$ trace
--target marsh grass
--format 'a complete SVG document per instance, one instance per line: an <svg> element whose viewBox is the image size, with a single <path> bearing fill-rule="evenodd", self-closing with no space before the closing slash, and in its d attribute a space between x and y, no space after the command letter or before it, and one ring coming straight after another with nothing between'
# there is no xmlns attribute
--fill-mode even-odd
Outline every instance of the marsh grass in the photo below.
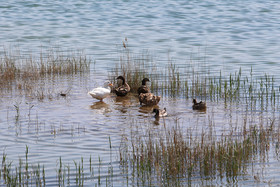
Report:
<svg viewBox="0 0 280 187"><path fill-rule="evenodd" d="M247 124L248 119L241 119L245 123L235 125L242 128L236 128L217 136L211 127L196 134L192 130L184 131L176 121L169 130L165 125L163 130L159 132L150 129L144 134L139 135L131 132L131 137L124 137L119 150L119 160L122 171L122 176L126 179L127 185L148 186L164 185L166 186L191 184L193 179L209 180L224 179L230 184L235 183L240 176L247 175L249 169L254 166L253 162L265 162L269 150L273 147L279 155L280 128L275 125L274 119L266 123L260 122L256 124ZM191 61L182 67L176 66L170 58L166 66L160 65L153 59L148 51L144 51L139 55L134 55L130 50L126 41L123 45L119 62L109 74L109 78L113 81L118 75L124 75L132 89L132 93L136 91L144 77L148 77L151 81L151 91L165 97L178 97L193 98L198 97L209 101L223 101L220 103L246 103L246 111L252 111L257 109L261 113L265 111L275 112L278 107L280 89L276 85L274 77L266 74L259 77L254 76L253 70L244 74L241 68L235 73L227 76L222 73L211 75L211 70L203 66L196 67ZM34 94L40 100L55 98L50 91L45 89L46 80L66 75L81 74L88 72L89 61L81 57L74 60L63 55L58 57L51 52L44 58L42 54L39 59L32 57L26 59L5 53L0 62L1 79L0 90L22 90L29 95ZM97 163L93 163L91 155L88 161L81 156L81 160L63 164L62 157L58 159L56 168L52 170L56 172L56 183L60 186L70 185L83 186L88 180L99 186L104 185L104 164L99 156ZM50 180L46 174L45 167L39 164L31 165L28 158L29 150L27 146L25 159L20 158L18 166L7 160L7 155L3 152L0 174L0 183L12 186L30 185L43 186ZM106 185L113 185L114 173L111 156L106 178ZM15 121L19 122L23 115L22 106L15 104L13 109L15 110ZM51 131L55 136L64 130L58 127L54 126ZM33 106L29 104L28 118L30 124L30 112ZM109 143L110 153L112 153L111 140L109 136ZM43 87L36 86L37 82L42 83ZM35 123L38 129L38 119ZM73 135L73 126L71 131Z"/></svg>
<svg viewBox="0 0 280 187"><path fill-rule="evenodd" d="M226 75L221 71L217 73L212 71L211 68L201 61L195 62L191 59L184 64L179 66L174 63L172 59L168 57L167 62L156 61L148 51L144 51L140 54L136 55L130 50L126 40L125 43L125 47L120 50L120 56L119 61L116 65L109 73L109 79L114 81L117 76L121 75L125 76L128 83L131 87L131 91L135 93L137 92L137 88L141 85L141 81L145 76L151 80L151 91L161 96L172 97L199 98L204 100L230 102L236 102L245 103L251 106L251 110L257 107L267 110L271 109L274 110L278 107L280 91L279 85L275 83L275 78L268 74L260 76L256 76L252 68L250 71L243 72L241 68L234 73Z"/></svg>
<svg viewBox="0 0 280 187"><path fill-rule="evenodd" d="M61 50L50 49L45 51L42 51L39 57L31 54L20 55L20 51L15 52L11 51L10 52L4 51L2 56L0 58L0 64L1 78L7 81L17 79L15 78L28 79L37 79L41 76L54 75L70 74L81 73L89 71L90 61L86 55L79 51L66 54L65 52L61 52Z"/></svg>
<svg viewBox="0 0 280 187"><path fill-rule="evenodd" d="M124 172L130 172L131 180L137 184L146 185L167 185L171 182L176 185L183 181L184 184L191 182L193 178L197 178L209 180L219 179L221 180L225 179L229 183L235 183L238 178L247 174L250 166L259 158L259 162L264 162L270 148L273 144L278 150L279 132L279 126L275 128L275 120L265 123L260 121L255 124L248 125L248 119L244 119L244 124L235 125L236 129L231 131L227 135L223 134L218 136L206 131L196 135L191 132L186 133L177 127L170 130L165 129L163 133L155 134L151 130L144 134L124 138L119 152L120 162ZM262 114L269 113L274 115L279 107L279 101L280 89L273 76L266 74L259 76L255 74L252 68L245 73L240 67L235 73L230 73L226 75L222 72L212 72L211 68L201 61L195 62L191 59L184 65L177 66L170 57L165 65L154 60L146 50L143 55L134 55L127 45L123 45L125 46L121 51L121 56L115 69L110 72L109 76L112 80L119 75L124 75L128 83L132 85L132 92L136 92L141 83L142 78L146 77L151 80L151 91L164 97L170 97L199 98L208 101L222 103L226 106L234 104L244 106L246 116L258 111ZM259 177L254 176L255 179Z"/></svg>
<svg viewBox="0 0 280 187"><path fill-rule="evenodd" d="M41 51L40 56L33 55L32 53L28 54L21 55L20 50L9 50L4 49L1 53L0 60L0 91L3 92L7 91L10 92L14 91L18 93L24 93L28 96L32 95L40 100L47 98L54 98L47 92L53 92L44 87L48 84L48 81L55 79L60 79L66 76L73 76L78 74L82 76L89 73L91 60L85 55L81 52L78 51L69 53L63 52L59 49L52 48L45 51Z"/></svg>
<svg viewBox="0 0 280 187"><path fill-rule="evenodd" d="M36 165L33 165L29 164L28 159L28 146L26 146L25 158L24 162L20 157L19 160L19 165L17 166L12 166L13 162L9 161L8 161L6 153L4 151L2 158L2 163L0 171L0 184L10 186L22 186L26 185L31 184L38 186L44 186L46 185L45 176L45 172L44 165L41 170L41 168L40 164Z"/></svg>
<svg viewBox="0 0 280 187"><path fill-rule="evenodd" d="M129 48L125 48L121 51L121 55L119 61L121 62L115 65L117 66L109 72L109 79L113 82L115 83L115 79L120 75L124 76L131 89L131 92L136 93L140 83L141 83L143 78L148 77L151 79L157 79L157 75L152 73L147 70L152 70L157 71L157 67L153 63L153 59L149 53L149 51L143 51L143 53L139 55L134 55L134 54L130 52ZM154 82L152 82L151 86L154 87Z"/></svg>
<svg viewBox="0 0 280 187"><path fill-rule="evenodd" d="M279 138L279 125L277 128L273 120L271 123L265 126L257 126L257 125L246 127L246 123L240 130L232 130L228 135L223 134L220 136L214 137L211 131L203 132L199 135L195 135L192 131L183 132L179 125L156 133L152 130L148 130L144 135L138 135L132 132L130 137L123 138L119 153L120 162L121 166L130 172L131 181L143 182L143 185L174 185L190 184L193 179L198 178L208 180L221 180L225 179L229 184L237 182L239 177L247 175L253 165L251 164L257 162L264 163L271 146L278 142Z"/></svg>
<svg viewBox="0 0 280 187"><path fill-rule="evenodd" d="M26 145L25 159L20 158L17 166L11 161L9 161L5 152L3 154L2 158L2 162L0 170L0 185L13 186L46 186L50 185L63 186L75 185L76 186L84 186L86 182L90 181L91 184L95 184L95 186L112 186L114 181L113 182L114 173L113 168L111 162L108 166L107 170L107 174L108 175L104 176L106 166L102 162L100 156L98 163L95 163L96 167L95 169L92 164L88 165L91 161L91 155L88 163L87 161L85 164L83 156L79 161L72 160L74 161L71 163L64 163L61 157L57 160L56 168L53 168L53 171L56 171L56 180L54 185L53 177L47 176L48 172L45 171L45 167L44 165L29 163L28 154L29 156L29 149ZM96 177L94 174L94 170L98 171Z"/></svg>
<svg viewBox="0 0 280 187"><path fill-rule="evenodd" d="M85 183L95 184L95 186L111 186L114 182L113 178L114 177L114 169L112 164L116 160L112 160L113 148L110 136L109 138L108 149L111 159L109 163L103 163L102 158L98 157L95 161L91 155L90 155L89 159L84 159L83 155L79 160L63 161L61 155L55 163L48 163L48 169L45 171L45 166L40 163L36 163L35 159L30 159L30 149L26 144L24 156L19 156L18 162L15 160L9 161L7 154L4 150L2 157L2 162L0 162L0 186L46 186L50 185L61 186L85 186ZM28 124L28 126L34 123L35 133L40 136L38 132L41 128L38 119L34 122L34 115L31 115L33 106L32 104L26 102L28 112L26 113L22 112L25 104L17 103L15 109L16 119L13 119L19 128L24 128L24 123ZM85 127L76 126L78 127L66 125L67 126L60 125L59 127L55 126L50 126L48 131L55 136L59 136L60 133L71 133L73 137L75 133L79 134L85 133ZM45 126L42 133L46 132ZM55 166L51 169L49 165ZM18 114L17 110L22 111ZM27 130L31 133L31 129ZM18 130L22 132L22 129Z"/></svg>

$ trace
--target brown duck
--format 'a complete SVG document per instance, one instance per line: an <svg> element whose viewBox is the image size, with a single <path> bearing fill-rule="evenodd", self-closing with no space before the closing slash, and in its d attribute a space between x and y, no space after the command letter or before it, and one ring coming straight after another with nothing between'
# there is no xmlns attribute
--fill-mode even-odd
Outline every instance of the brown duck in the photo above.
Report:
<svg viewBox="0 0 280 187"><path fill-rule="evenodd" d="M149 87L145 84L150 81L148 78L144 78L142 81L142 85L138 88L137 93L138 91L138 95L140 95L142 93L150 93L150 91Z"/></svg>
<svg viewBox="0 0 280 187"><path fill-rule="evenodd" d="M152 93L140 93L139 98L140 105L144 104L148 106L157 105L159 102L161 98L160 96L156 96Z"/></svg>
<svg viewBox="0 0 280 187"><path fill-rule="evenodd" d="M195 100L197 99L193 99L193 107L192 105L193 110L206 110L206 103L201 101L199 103Z"/></svg>
<svg viewBox="0 0 280 187"><path fill-rule="evenodd" d="M118 81L118 79L122 81L122 85L114 90L117 96L126 96L129 91L130 91L130 87L126 82L124 77L122 76L118 76L117 79Z"/></svg>

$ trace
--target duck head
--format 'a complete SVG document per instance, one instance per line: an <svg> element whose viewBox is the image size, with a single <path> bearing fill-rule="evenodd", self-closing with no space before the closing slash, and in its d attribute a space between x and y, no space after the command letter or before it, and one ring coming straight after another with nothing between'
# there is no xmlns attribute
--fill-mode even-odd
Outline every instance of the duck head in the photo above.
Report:
<svg viewBox="0 0 280 187"><path fill-rule="evenodd" d="M114 86L109 82L111 81L106 81L104 84L104 88L109 88L112 89L110 88Z"/></svg>
<svg viewBox="0 0 280 187"><path fill-rule="evenodd" d="M118 75L117 80L121 80L122 81L122 85L126 84L125 83L125 78L123 76L119 76Z"/></svg>
<svg viewBox="0 0 280 187"><path fill-rule="evenodd" d="M144 78L142 81L142 85L146 85L146 81L147 82L151 81L147 78Z"/></svg>
<svg viewBox="0 0 280 187"><path fill-rule="evenodd" d="M155 108L153 109L153 113L155 113L155 116L159 116L159 110Z"/></svg>
<svg viewBox="0 0 280 187"><path fill-rule="evenodd" d="M193 99L193 104L197 104L197 103L196 99Z"/></svg>

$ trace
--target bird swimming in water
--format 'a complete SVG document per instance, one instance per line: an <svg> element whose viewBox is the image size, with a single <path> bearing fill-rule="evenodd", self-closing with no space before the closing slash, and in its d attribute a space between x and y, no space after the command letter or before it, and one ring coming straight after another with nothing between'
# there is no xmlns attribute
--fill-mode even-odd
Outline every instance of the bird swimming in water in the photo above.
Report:
<svg viewBox="0 0 280 187"><path fill-rule="evenodd" d="M193 107L192 105L193 110L205 110L206 108L206 103L201 101L199 103L195 100L197 99L193 99Z"/></svg>
<svg viewBox="0 0 280 187"><path fill-rule="evenodd" d="M167 116L167 113L166 108L165 108L161 110L155 108L154 110L153 108L153 113L155 113L155 117L158 118L159 117L163 117Z"/></svg>
<svg viewBox="0 0 280 187"><path fill-rule="evenodd" d="M123 76L119 76L118 75L117 80L121 80L122 81L122 85L117 88L114 90L117 96L126 96L129 91L130 91L130 87L126 82L124 77Z"/></svg>
<svg viewBox="0 0 280 187"><path fill-rule="evenodd" d="M144 78L142 81L142 84L137 90L139 96L141 93L150 93L150 91L149 87L145 84L150 81L148 78Z"/></svg>

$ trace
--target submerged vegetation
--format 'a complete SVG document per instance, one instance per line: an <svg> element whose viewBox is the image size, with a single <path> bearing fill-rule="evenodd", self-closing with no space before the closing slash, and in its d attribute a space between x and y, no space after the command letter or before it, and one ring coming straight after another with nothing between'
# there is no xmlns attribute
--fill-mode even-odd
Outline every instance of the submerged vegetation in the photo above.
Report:
<svg viewBox="0 0 280 187"><path fill-rule="evenodd" d="M155 61L149 52L145 51L138 55L133 54L130 50L126 40L121 51L120 58L115 68L111 69L109 73L109 79L114 82L117 77L121 75L125 77L135 96L143 78L148 77L151 81L151 91L163 97L174 97L179 98L183 101L197 99L224 105L224 108L232 104L241 105L241 112L237 114L236 125L234 122L222 121L230 128L223 131L215 129L215 120L209 117L209 113L199 113L207 121L200 130L195 128L201 124L190 124L193 128L183 128L189 122L182 120L177 116L162 118L163 124L155 127L148 122L149 127L140 132L136 128L144 126L147 121L141 122L131 116L126 116L127 125L131 124L136 127L130 128L130 132L124 134L118 150L116 160L112 160L112 143L110 138L107 153L110 152L110 162L103 163L100 157L94 162L91 156L87 159L81 156L81 160L65 164L60 156L56 163L56 168L51 169L39 163L35 164L28 159L29 149L27 144L25 158L19 158L18 163L14 161L8 161L8 157L4 150L0 172L0 183L9 186L15 186L34 185L39 186L52 185L67 186L71 185L82 186L89 184L112 186L115 182L115 176L120 177L122 185L145 186L181 186L193 184L201 184L205 181L222 181L217 184L236 184L240 178L247 177L256 182L273 183L273 181L262 180L257 174L252 172L255 163L261 164L266 162L271 152L279 159L280 124L278 111L279 103L280 88L274 77L266 74L258 77L254 75L253 69L244 73L241 67L236 73L224 75L222 71L213 73L210 68L191 62L179 67L168 58L167 64L161 64ZM47 97L55 97L48 93L55 92L48 88L49 81L60 79L66 76L83 76L90 73L90 60L80 52L68 55L51 50L40 54L38 58L31 55L23 56L4 51L0 59L0 92L4 94L16 91L23 95L35 97L42 102ZM30 114L34 105L30 103L25 107L16 102L11 108L15 111L14 122L19 129L26 124L35 124L37 132L40 128L38 117L34 120ZM54 91L62 97L67 96L68 90ZM59 136L59 131L55 125L51 132L54 136ZM26 109L28 118L23 119L22 107ZM67 125L68 134L74 133ZM52 172L56 171L55 180ZM85 126L84 133L88 133ZM117 178L117 184L121 182ZM257 114L258 118L253 119Z"/></svg>
<svg viewBox="0 0 280 187"><path fill-rule="evenodd" d="M227 135L213 136L212 131L204 132L199 135L194 134L191 130L186 132L181 129L179 124L167 130L164 126L164 131L156 132L148 130L144 136L131 131L131 137L124 137L120 149L120 163L123 168L130 172L131 180L138 184L145 185L165 185L176 184L178 185L191 184L193 179L199 178L211 181L216 180L225 181L225 183L233 184L238 182L238 178L248 175L250 169L254 169L253 162L261 163L265 162L271 147L277 145L280 137L279 132L279 126L276 128L273 120L268 126L251 126L246 128L246 123L239 131L233 130ZM278 155L279 149L278 145L275 150ZM255 178L259 176L250 176Z"/></svg>
<svg viewBox="0 0 280 187"><path fill-rule="evenodd" d="M241 120L244 124L236 124L237 129L232 130L225 134L217 135L211 127L208 133L203 131L194 136L192 131L186 132L179 128L176 121L172 129L164 130L157 134L153 131L149 131L144 135L137 135L124 138L131 141L123 141L120 151L120 163L126 171L130 171L131 180L143 185L170 185L170 182L177 184L191 183L192 179L196 178L200 178L208 180L225 180L229 183L235 183L239 177L246 175L248 172L248 167L253 167L252 163L258 158L260 163L264 163L271 146L275 146L278 153L279 131L279 122L273 113L275 113L279 107L280 88L273 76L266 74L262 76L255 76L252 67L250 71L244 74L241 68L234 74L225 75L221 72L212 74L211 69L194 63L191 61L184 66L178 67L169 58L167 65L163 65L153 60L147 50L144 55L134 56L126 44L122 51L122 54L118 65L112 71L111 77L118 75L124 75L131 86L132 92L136 92L137 87L135 84L139 85L142 79L147 76L151 81L151 91L166 97L183 97L187 99L200 98L204 100L209 101L227 104L239 103L243 104L246 118ZM265 123L262 121L248 124L248 111L260 111L261 115L264 111L273 114L269 117L269 122ZM259 176L254 176L254 180L259 181ZM216 124L212 120L209 124Z"/></svg>
<svg viewBox="0 0 280 187"><path fill-rule="evenodd" d="M92 157L90 156L88 160L84 161L84 157L81 157L81 161L75 161L75 160L71 163L63 163L61 156L57 161L57 168L52 171L56 171L56 177L55 181L51 178L47 176L47 168L39 163L37 164L31 164L28 158L29 154L29 149L26 145L25 159L19 158L18 166L14 165L13 162L9 161L6 153L3 153L2 160L2 164L0 170L0 184L10 186L46 186L50 185L59 186L67 186L71 185L80 186L84 186L87 181L89 181L93 184L100 186L102 185L110 186L112 182L113 173L113 169L110 163L107 167L108 176L105 177L105 184L103 179L101 183L101 170L104 170L105 167L102 163L102 161L99 156L99 163L95 166L97 164L92 163Z"/></svg>
<svg viewBox="0 0 280 187"><path fill-rule="evenodd" d="M119 164L124 180L121 185L152 186L165 185L180 186L193 183L200 184L202 180L211 181L220 180L222 184L235 184L243 177L249 177L257 182L261 182L269 184L273 182L259 178L257 172L250 176L250 170L259 169L252 163L264 163L268 156L268 152L274 148L275 153L279 158L279 142L280 138L279 131L279 127L273 121L265 127L252 126L246 127L246 124L238 130L233 130L227 135L218 136L214 137L211 130L200 134L195 134L192 130L182 131L179 124L168 129L164 125L162 131L155 131L149 128L144 134L138 134L138 131L132 131L129 137L123 136L121 144L119 148ZM56 163L56 168L52 169L41 164L29 161L29 149L27 145L24 158L19 157L18 166L8 160L7 153L3 153L0 171L0 184L5 184L9 186L18 186L29 185L44 186L54 184L61 186L66 186L70 185L83 186L87 184L94 184L97 186L112 186L116 183L119 184L118 180L114 180L116 172L118 176L120 171L112 165L112 159L108 164L103 164L100 157L94 163L91 155L86 159L82 156L80 161L64 162L60 156ZM112 154L112 148L110 136L107 150ZM48 176L49 173L56 171L56 177L54 182L53 177ZM194 179L200 179L199 181L193 182Z"/></svg>
<svg viewBox="0 0 280 187"><path fill-rule="evenodd" d="M42 100L52 92L54 91L47 87L49 86L46 84L57 78L61 78L64 76L73 76L79 74L80 76L90 72L90 66L91 60L85 55L81 52L77 51L69 54L62 52L58 49L52 49L41 52L39 56L34 55L30 54L21 55L20 50L10 51L5 49L1 52L0 61L0 92L9 92L16 91L28 96L34 97L40 100Z"/></svg>
<svg viewBox="0 0 280 187"><path fill-rule="evenodd" d="M20 51L15 52L11 51L3 51L0 60L0 64L1 78L2 82L20 79L26 79L30 78L35 79L39 79L40 77L44 77L48 75L54 75L71 74L87 72L89 71L90 61L87 57L80 52L74 52L71 54L66 54L58 49L49 49L51 50L42 51L39 57L31 54L20 55Z"/></svg>
<svg viewBox="0 0 280 187"><path fill-rule="evenodd" d="M194 98L198 97L205 100L216 101L221 100L225 102L242 102L248 104L252 107L260 106L264 108L270 106L275 110L278 106L280 93L280 85L275 83L275 78L268 74L261 76L254 76L253 68L248 72L243 72L241 68L235 73L227 75L223 75L223 72L212 72L211 68L205 66L202 61L196 63L191 60L180 67L172 62L172 59L168 59L167 64L162 64L154 60L148 51L144 51L139 55L135 55L129 48L127 43L121 51L121 55L118 63L115 68L110 71L109 78L112 80L119 75L124 75L131 88L132 92L136 93L139 86L143 78L146 77L151 80L151 92L168 97L177 97Z"/></svg>

